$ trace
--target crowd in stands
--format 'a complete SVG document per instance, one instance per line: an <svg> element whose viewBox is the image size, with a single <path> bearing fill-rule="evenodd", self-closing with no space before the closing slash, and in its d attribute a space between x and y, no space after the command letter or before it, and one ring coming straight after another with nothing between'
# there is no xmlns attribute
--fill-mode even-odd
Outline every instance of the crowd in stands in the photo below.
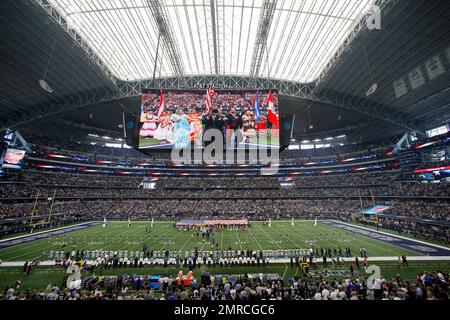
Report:
<svg viewBox="0 0 450 320"><path fill-rule="evenodd" d="M436 184L414 183L393 183L398 177L398 171L387 171L361 174L323 175L296 176L291 179L297 188L313 188L314 190L327 187L331 188L338 187L359 187L364 186L390 188L395 189L402 193L408 193L412 195L447 196L447 183ZM64 186L88 188L96 187L130 189L136 189L141 185L145 178L141 176L83 174L51 172L32 170L25 170L22 175L22 179L16 182L24 182L23 186L36 187L59 187ZM280 181L275 177L158 177L156 187L161 189L279 189ZM387 189L388 194L391 190Z"/></svg>
<svg viewBox="0 0 450 320"><path fill-rule="evenodd" d="M414 221L401 220L390 218L386 218L380 217L378 220L378 226L382 228L391 230L411 236L417 238L419 238L430 241L433 241L445 244L450 244L449 237L450 239L450 228L447 226L433 225L429 224L421 223ZM371 224L376 225L373 221Z"/></svg>
<svg viewBox="0 0 450 320"><path fill-rule="evenodd" d="M95 152L91 153L87 152L68 150L50 147L33 147L34 152L28 155L34 158L40 159L53 158L47 154L59 154L73 159L59 159L64 161L91 164L98 164L98 161L105 160L119 163L128 166L142 162L153 165L172 165L171 154L160 153L149 157L139 153L133 154L137 151L130 151L124 152L125 156L119 156L121 152L117 152L122 149L105 148L117 151L104 154ZM383 159L385 150L375 150L374 153L370 153L366 150L348 154L338 155L312 157L305 154L303 158L297 158L292 150L286 150L280 154L281 164L290 166L295 165L302 165L312 161L320 166L334 165L339 164L339 160L345 160L349 158L361 158L360 161L366 161L378 159ZM100 151L104 147L93 145L88 148Z"/></svg>
<svg viewBox="0 0 450 320"><path fill-rule="evenodd" d="M52 210L55 222L101 219L105 216L111 219L123 219L131 216L136 219L152 215L162 219L174 219L182 216L194 218L198 215L216 217L246 217L252 220L264 220L268 217L300 218L333 217L348 219L375 204L384 204L394 207L385 214L396 217L429 219L450 222L447 199L450 195L448 183L408 183L397 181L402 177L398 171L390 171L333 175L294 176L292 180L293 188L281 190L279 180L274 177L201 177L159 177L156 183L156 190L142 190L143 177L49 172L31 169L22 171L22 181L2 185L0 189L0 198L2 202L0 209L0 218L27 218L33 210L35 199L39 191L39 200L35 210L35 216L46 216ZM64 150L76 156L82 151L91 158L100 155L124 157L142 157L138 152L129 149L119 150L67 141L63 142L49 138L30 135L25 138L32 142L33 146L46 152ZM392 144L385 141L372 144L345 146L335 153L328 151L324 157L349 152L372 152ZM145 158L145 162L161 163L160 159ZM400 197L415 197L405 202ZM289 151L291 155L301 157L294 151ZM404 221L406 229L410 222ZM130 154L120 154L123 150ZM19 201L15 198L25 198Z"/></svg>
<svg viewBox="0 0 450 320"><path fill-rule="evenodd" d="M74 140L62 139L46 136L27 133L23 135L28 144L31 146L32 150L38 153L43 152L67 151L72 152L74 156L82 154L87 154L94 158L98 156L131 157L142 158L143 155L138 151L133 149L125 148L120 149L116 148L107 147L100 144L90 144L84 141L82 142Z"/></svg>
<svg viewBox="0 0 450 320"><path fill-rule="evenodd" d="M374 282L370 284L369 279L356 273L341 280L328 281L318 276L295 276L285 283L281 280L268 279L258 277L254 278L247 275L230 276L225 278L206 273L201 274L190 286L184 286L181 281L168 277L159 279L159 288L151 288L148 276L128 275L109 277L95 277L90 280L87 288L72 289L50 284L42 291L35 291L22 288L20 283L9 286L0 294L0 300L142 300L193 301L231 301L240 302L271 301L322 300L348 300L352 301L363 300L410 300L414 301L429 300L448 300L449 276L447 272L425 272L417 274L415 281L406 281L399 275L390 279L376 278Z"/></svg>
<svg viewBox="0 0 450 320"><path fill-rule="evenodd" d="M380 152L382 153L387 152L392 150L394 145L398 142L398 139L389 139L367 143L355 143L347 144L343 146L336 146L329 148L324 148L304 150L288 150L283 153L283 157L286 159L306 158L329 157L340 157L347 154L358 155L368 154Z"/></svg>
<svg viewBox="0 0 450 320"><path fill-rule="evenodd" d="M421 202L415 201L409 202L402 202L394 201L384 203L393 207L393 208L384 213L394 216L406 217L428 219L450 222L449 206L449 202Z"/></svg>
<svg viewBox="0 0 450 320"><path fill-rule="evenodd" d="M130 198L145 199L149 198L170 199L177 199L181 198L190 199L202 199L206 198L215 199L242 199L251 198L255 199L276 198L302 198L307 197L334 198L361 197L365 198L374 196L378 201L386 199L383 197L437 197L446 198L450 197L450 191L447 184L428 186L430 185L415 185L411 188L400 185L387 186L383 187L358 187L354 186L316 187L304 187L285 190L278 188L259 188L255 189L251 188L199 189L183 189L179 188L167 189L157 189L153 190L132 188L100 188L54 187L34 187L17 184L5 184L0 192L0 198L7 199L11 199L24 198L28 201L34 201L39 191L39 199L45 199L52 198L55 194L57 199L72 200L75 198L112 198L123 199Z"/></svg>
<svg viewBox="0 0 450 320"><path fill-rule="evenodd" d="M160 178L157 184L158 188L220 188L224 189L229 188L279 188L279 180L273 177L229 178L208 178L210 177L195 178L191 177L187 178L181 178L176 177L172 178ZM306 187L341 186L374 185L387 183L396 178L396 172L381 172L362 174L323 175L297 176L293 177L293 182L298 187Z"/></svg>
<svg viewBox="0 0 450 320"><path fill-rule="evenodd" d="M318 196L337 196L341 195L340 187L352 187L355 191L354 193L350 188L348 196L366 196L369 189L376 196L412 196L449 197L448 183L404 183L394 181L398 177L395 171L360 174L298 176L292 177L292 182L295 186L299 195ZM48 195L53 194L50 189L70 189L109 188L113 194L115 189L137 189L141 186L144 178L139 176L102 175L49 172L30 170L23 173L22 183L8 185L0 191L0 198L15 197L34 197L36 192L40 188L47 189ZM159 177L155 186L159 190L173 190L214 189L220 190L235 189L280 189L280 183L277 177L204 177L200 178L192 177ZM97 192L101 195L108 195L99 191L93 191L92 196ZM125 194L134 195L139 196L139 192ZM58 193L60 196L64 196L64 192Z"/></svg>
<svg viewBox="0 0 450 320"><path fill-rule="evenodd" d="M89 219L102 219L106 216L110 219L125 219L129 216L139 220L154 216L160 219L190 218L200 215L204 217L220 217L229 218L233 215L240 218L244 217L254 220L267 220L271 215L273 218L294 216L300 218L313 218L317 216L350 218L351 214L361 211L357 205L359 201L349 202L345 205L338 200L325 200L321 201L303 200L255 200L251 199L247 200L162 200L156 199L152 200L114 200L83 202L79 201L63 202L54 202L53 213L64 213L68 215L77 215ZM17 203L2 205L0 209L0 218L30 217L32 211L35 210L35 215L49 215L51 203L46 201L38 203L35 207L33 203Z"/></svg>
<svg viewBox="0 0 450 320"><path fill-rule="evenodd" d="M84 174L74 173L65 173L34 170L23 170L22 177L18 182L26 182L31 185L69 186L86 187L97 187L138 188L145 178L141 176L113 175L105 174L101 175L89 173ZM157 186L160 189L180 188L185 189L200 189L211 188L215 189L274 188L279 188L279 180L275 177L203 177L199 178L195 177L158 177ZM378 172L362 174L355 174L298 176L294 177L292 182L298 187L348 186L371 185L387 184L396 178L398 172L394 171Z"/></svg>
<svg viewBox="0 0 450 320"><path fill-rule="evenodd" d="M173 113L179 108L187 111L192 108L202 114L205 110L205 97L202 93L198 95L174 92L168 92L164 97L164 101L166 105L166 110ZM254 102L256 95L248 93L242 94L233 93L225 94L220 93L214 95L214 104L218 106L223 110L226 111L233 107L240 111L245 110L249 108L254 109ZM160 99L159 95L151 94L145 94L143 97L143 104L145 108L156 112L159 108ZM267 104L267 94L260 94L259 98L263 109ZM278 106L278 95L273 93L273 102L275 106Z"/></svg>
<svg viewBox="0 0 450 320"><path fill-rule="evenodd" d="M112 187L127 188L137 188L142 183L143 179L142 177L138 177L114 175L108 175L82 174L70 173L48 172L33 170L27 170L23 172L23 179L33 185L75 186L88 187L101 187L108 188Z"/></svg>
<svg viewBox="0 0 450 320"><path fill-rule="evenodd" d="M163 163L171 163L170 158L170 154L164 154L160 153L156 154L152 157L145 156L141 153L133 149L124 148L122 149L112 148L103 146L99 143L94 145L86 142L80 142L53 138L30 134L26 134L25 138L30 144L37 155L41 154L62 152L65 155L74 157L83 156L93 160L102 159L106 156L116 158L123 161L131 160L136 160L140 161L145 159L145 162L158 164ZM295 163L301 161L314 159L316 161L345 158L345 155L351 155L356 157L376 153L382 153L392 150L390 146L395 145L396 139L368 143L354 143L343 146L335 146L330 148L303 150L285 150L281 155L283 162L290 163Z"/></svg>
<svg viewBox="0 0 450 320"><path fill-rule="evenodd" d="M3 184L0 190L0 199L3 199L0 208L0 218L22 218L23 222L34 211L34 216L43 216L45 220L51 210L54 215L55 224L61 222L85 221L95 219L127 219L130 215L134 220L154 216L160 219L174 220L181 217L245 217L251 220L265 220L269 217L278 218L325 218L334 217L348 220L376 204L392 206L385 214L394 217L429 219L445 222L450 222L447 199L450 194L448 184L443 182L438 184L393 182L398 176L396 171L358 174L311 176L298 176L293 178L294 188L285 190L280 188L278 179L273 177L214 177L196 178L189 177L159 178L156 185L156 190L142 190L142 177L62 173L29 170L24 172L24 182ZM38 205L33 205L39 192ZM415 197L409 201L401 197Z"/></svg>
<svg viewBox="0 0 450 320"><path fill-rule="evenodd" d="M36 154L40 154L62 152L66 155L87 157L91 160L104 159L105 156L114 158L123 161L133 160L140 161L144 160L148 163L153 163L157 164L166 163L170 164L170 154L156 154L152 157L145 156L141 153L133 149L123 148L121 149L106 147L99 143L95 145L90 144L86 141L81 142L77 141L65 140L28 133L24 137L31 145ZM389 151L392 151L399 138L394 138L371 142L352 143L342 146L340 145L329 148L300 150L285 150L281 155L284 163L295 163L302 162L306 160L313 160L316 162L322 160L328 160L345 159L347 154L353 157L357 157L377 153L382 154ZM435 141L440 141L446 137L450 137L450 133L447 134L418 141L415 145Z"/></svg>

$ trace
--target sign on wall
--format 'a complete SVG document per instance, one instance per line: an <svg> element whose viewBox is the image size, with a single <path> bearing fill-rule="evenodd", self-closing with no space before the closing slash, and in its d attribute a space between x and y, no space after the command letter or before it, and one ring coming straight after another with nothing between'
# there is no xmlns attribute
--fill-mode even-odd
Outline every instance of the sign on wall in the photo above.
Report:
<svg viewBox="0 0 450 320"><path fill-rule="evenodd" d="M396 98L399 98L407 94L408 90L405 83L404 79L400 79L394 82L394 86Z"/></svg>
<svg viewBox="0 0 450 320"><path fill-rule="evenodd" d="M417 69L412 70L408 75L411 85L412 89L416 89L420 87L425 84L425 80L423 76L422 72L420 68L415 68Z"/></svg>
<svg viewBox="0 0 450 320"><path fill-rule="evenodd" d="M426 61L426 67L428 75L430 80L432 80L443 74L445 72L442 61L438 55L437 55L432 58Z"/></svg>

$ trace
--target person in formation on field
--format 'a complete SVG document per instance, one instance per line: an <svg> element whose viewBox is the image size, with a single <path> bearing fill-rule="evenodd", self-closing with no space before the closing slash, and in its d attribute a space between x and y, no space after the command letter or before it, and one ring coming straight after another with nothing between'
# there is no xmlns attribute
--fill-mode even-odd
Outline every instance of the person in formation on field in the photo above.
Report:
<svg viewBox="0 0 450 320"><path fill-rule="evenodd" d="M370 266L369 265L368 258L366 257L364 257L364 265L366 269Z"/></svg>
<svg viewBox="0 0 450 320"><path fill-rule="evenodd" d="M309 273L309 265L306 260L305 258L301 264L301 268L305 275L308 275Z"/></svg>
<svg viewBox="0 0 450 320"><path fill-rule="evenodd" d="M406 256L402 256L403 265L406 267L408 267L408 263L407 258Z"/></svg>
<svg viewBox="0 0 450 320"><path fill-rule="evenodd" d="M313 256L312 259L312 263L314 270L317 270L317 260L316 256Z"/></svg>
<svg viewBox="0 0 450 320"><path fill-rule="evenodd" d="M353 261L350 266L350 272L352 276L352 278L355 274L356 265Z"/></svg>

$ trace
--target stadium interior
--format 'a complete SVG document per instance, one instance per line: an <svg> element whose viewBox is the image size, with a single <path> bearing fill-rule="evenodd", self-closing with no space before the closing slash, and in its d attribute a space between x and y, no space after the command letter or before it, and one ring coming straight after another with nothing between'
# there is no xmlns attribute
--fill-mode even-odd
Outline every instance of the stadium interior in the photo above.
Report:
<svg viewBox="0 0 450 320"><path fill-rule="evenodd" d="M238 302L268 300L449 300L450 275L450 1L342 0L258 0L254 1L220 0L126 0L122 1L28 0L0 1L0 288L0 300L229 300ZM176 162L171 149L209 149L201 140L209 129L219 129L227 150L236 155L240 146L250 156L241 162L216 157L214 162ZM279 156L276 164L252 159L251 146L267 145ZM275 166L276 172L265 172Z"/></svg>

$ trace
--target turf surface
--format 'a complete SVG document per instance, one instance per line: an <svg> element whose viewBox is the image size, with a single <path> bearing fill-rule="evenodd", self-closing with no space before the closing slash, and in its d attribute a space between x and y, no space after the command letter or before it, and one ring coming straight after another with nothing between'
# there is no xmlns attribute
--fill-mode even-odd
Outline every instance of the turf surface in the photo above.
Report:
<svg viewBox="0 0 450 320"><path fill-rule="evenodd" d="M0 260L5 261L22 261L40 258L47 259L49 251L72 250L100 250L117 251L121 250L136 251L142 251L145 243L150 250L190 251L196 248L200 251L209 251L213 249L212 238L208 241L202 239L201 235L197 240L196 232L176 231L171 222L156 222L153 229L148 222L133 222L129 228L127 222L111 222L107 228L94 227L49 238L19 245L0 250ZM415 256L419 254L383 242L332 227L319 224L315 227L313 221L296 221L293 227L290 221L275 221L270 228L262 223L252 223L251 228L247 231L226 230L222 232L217 232L214 237L220 249L226 250L230 248L234 250L285 249L308 249L312 247L320 247L333 249L350 247L353 256L358 254L361 247L365 247L368 255L374 257L398 256L402 255Z"/></svg>

